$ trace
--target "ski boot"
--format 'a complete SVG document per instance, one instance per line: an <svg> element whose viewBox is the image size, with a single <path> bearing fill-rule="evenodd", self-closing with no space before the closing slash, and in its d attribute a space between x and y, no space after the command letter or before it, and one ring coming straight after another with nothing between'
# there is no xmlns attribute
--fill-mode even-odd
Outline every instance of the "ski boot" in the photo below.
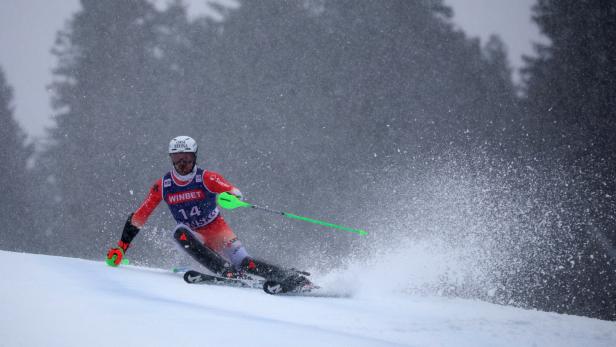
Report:
<svg viewBox="0 0 616 347"><path fill-rule="evenodd" d="M220 275L221 277L229 279L250 280L253 278L249 276L243 271L236 271L232 269L227 269L223 271L222 271Z"/></svg>

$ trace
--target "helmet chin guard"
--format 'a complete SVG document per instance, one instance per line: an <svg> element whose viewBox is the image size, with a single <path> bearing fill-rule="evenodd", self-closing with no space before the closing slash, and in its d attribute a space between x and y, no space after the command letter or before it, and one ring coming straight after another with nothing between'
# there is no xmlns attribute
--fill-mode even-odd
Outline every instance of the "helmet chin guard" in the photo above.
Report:
<svg viewBox="0 0 616 347"><path fill-rule="evenodd" d="M192 138L188 136L179 136L174 138L170 141L169 145L168 154L179 153L194 153L196 155L198 148L196 141Z"/></svg>

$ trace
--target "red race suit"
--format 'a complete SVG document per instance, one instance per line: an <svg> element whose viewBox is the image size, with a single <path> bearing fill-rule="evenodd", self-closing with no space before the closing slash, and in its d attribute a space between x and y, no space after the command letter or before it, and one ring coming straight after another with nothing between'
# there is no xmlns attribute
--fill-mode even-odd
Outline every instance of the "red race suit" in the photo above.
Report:
<svg viewBox="0 0 616 347"><path fill-rule="evenodd" d="M146 198L133 215L131 220L131 224L140 229L146 222L149 217L166 195L168 200L172 197L176 198L182 194L186 196L195 196L195 187L200 189L205 188L205 190L197 190L197 194L211 195L229 192L236 195L241 194L239 190L231 184L221 175L215 172L195 168L195 175L187 180L182 180L174 170L159 179L152 185ZM229 246L238 238L236 236L219 213L218 208L214 206L208 212L213 218L204 222L205 225L191 226L191 229L202 236L205 245L216 252L222 255L224 249ZM174 194L164 193L164 189L170 189L174 188ZM173 200L166 201L172 211L174 202ZM176 221L180 222L176 216Z"/></svg>

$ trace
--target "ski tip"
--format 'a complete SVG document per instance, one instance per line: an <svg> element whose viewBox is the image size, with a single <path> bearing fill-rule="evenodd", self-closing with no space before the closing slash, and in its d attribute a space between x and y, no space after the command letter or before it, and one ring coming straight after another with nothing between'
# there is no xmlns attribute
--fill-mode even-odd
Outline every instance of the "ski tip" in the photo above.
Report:
<svg viewBox="0 0 616 347"><path fill-rule="evenodd" d="M322 288L310 282L298 286L292 287L286 286L282 283L274 280L267 280L263 285L263 289L267 294L274 295L305 295L310 294L311 291Z"/></svg>
<svg viewBox="0 0 616 347"><path fill-rule="evenodd" d="M201 274L195 271L189 270L184 273L183 278L185 282L190 283L192 284L201 282L203 279Z"/></svg>

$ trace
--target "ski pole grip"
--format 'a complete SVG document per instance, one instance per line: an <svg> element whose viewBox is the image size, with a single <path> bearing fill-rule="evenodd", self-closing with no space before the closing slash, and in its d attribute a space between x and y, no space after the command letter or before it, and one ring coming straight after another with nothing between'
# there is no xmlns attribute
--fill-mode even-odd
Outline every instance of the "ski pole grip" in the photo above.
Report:
<svg viewBox="0 0 616 347"><path fill-rule="evenodd" d="M225 192L222 193L217 196L217 204L223 208L226 209L234 209L240 207L248 207L252 206L251 204L241 201L239 198L232 194Z"/></svg>

